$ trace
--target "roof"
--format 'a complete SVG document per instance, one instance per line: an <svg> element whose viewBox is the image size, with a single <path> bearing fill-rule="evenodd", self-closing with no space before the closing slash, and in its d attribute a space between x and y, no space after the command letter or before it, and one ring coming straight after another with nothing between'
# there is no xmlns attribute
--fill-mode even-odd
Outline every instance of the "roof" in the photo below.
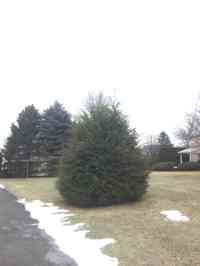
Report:
<svg viewBox="0 0 200 266"><path fill-rule="evenodd" d="M197 149L193 148L188 148L183 150L182 150L177 153L180 154L187 153L196 152L200 152L200 150L196 148Z"/></svg>

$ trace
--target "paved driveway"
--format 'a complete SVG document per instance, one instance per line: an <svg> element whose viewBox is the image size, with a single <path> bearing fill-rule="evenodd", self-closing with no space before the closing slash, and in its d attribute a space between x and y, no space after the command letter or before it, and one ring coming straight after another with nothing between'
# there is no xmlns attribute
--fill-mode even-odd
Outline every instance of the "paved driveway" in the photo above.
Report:
<svg viewBox="0 0 200 266"><path fill-rule="evenodd" d="M0 266L69 266L77 266L77 264L69 257L58 249L53 240L42 230L38 229L37 224L38 224L37 220L32 219L29 214L25 209L24 206L19 203L17 203L17 199L11 194L5 190L0 189Z"/></svg>

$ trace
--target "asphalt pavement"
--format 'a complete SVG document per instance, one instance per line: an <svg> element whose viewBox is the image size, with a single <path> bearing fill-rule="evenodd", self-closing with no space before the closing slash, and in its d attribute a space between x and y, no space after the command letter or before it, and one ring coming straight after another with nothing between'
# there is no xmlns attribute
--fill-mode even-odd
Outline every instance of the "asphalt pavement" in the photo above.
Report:
<svg viewBox="0 0 200 266"><path fill-rule="evenodd" d="M77 266L77 263L71 258L59 250L55 243L53 239L49 236L42 230L38 228L38 221L30 217L30 213L26 211L23 205L17 202L16 197L7 191L0 188L0 266Z"/></svg>

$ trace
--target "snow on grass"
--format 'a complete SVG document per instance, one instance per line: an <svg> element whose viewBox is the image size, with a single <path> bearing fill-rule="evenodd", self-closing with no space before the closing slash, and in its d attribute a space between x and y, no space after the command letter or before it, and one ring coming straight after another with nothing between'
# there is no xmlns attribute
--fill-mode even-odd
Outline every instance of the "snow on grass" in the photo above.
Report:
<svg viewBox="0 0 200 266"><path fill-rule="evenodd" d="M188 217L184 215L179 211L175 210L167 210L169 211L164 211L160 212L161 214L165 216L167 220L169 220L177 222L186 222L190 221L189 217Z"/></svg>
<svg viewBox="0 0 200 266"><path fill-rule="evenodd" d="M1 184L0 185L0 189L3 189L4 191L5 187Z"/></svg>
<svg viewBox="0 0 200 266"><path fill-rule="evenodd" d="M112 258L103 254L101 250L104 247L115 242L113 239L108 239L96 240L87 238L86 235L89 232L83 229L84 224L78 224L72 225L70 222L69 217L74 215L66 210L60 209L52 204L50 203L44 203L38 200L28 202L23 199L18 202L23 204L28 211L30 212L31 216L39 221L38 227L45 230L45 232L53 238L60 249L62 251L71 257L77 262L79 266L117 266L119 261L115 258Z"/></svg>

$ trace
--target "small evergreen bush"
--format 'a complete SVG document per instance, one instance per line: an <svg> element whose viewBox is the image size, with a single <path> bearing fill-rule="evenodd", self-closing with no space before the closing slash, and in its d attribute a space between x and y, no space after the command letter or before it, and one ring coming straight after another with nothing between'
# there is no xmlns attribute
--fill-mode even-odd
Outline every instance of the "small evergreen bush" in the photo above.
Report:
<svg viewBox="0 0 200 266"><path fill-rule="evenodd" d="M103 206L121 203L138 199L144 194L147 188L147 179L148 175L145 171L144 161L142 157L141 152L137 144L137 135L135 130L130 129L126 118L121 112L117 104L101 95L89 97L87 104L86 110L81 113L74 126L70 142L62 159L60 167L60 174L57 185L60 192L67 201L72 204L84 207Z"/></svg>
<svg viewBox="0 0 200 266"><path fill-rule="evenodd" d="M200 170L200 162L187 162L180 164L177 169L177 170L186 171L195 171Z"/></svg>
<svg viewBox="0 0 200 266"><path fill-rule="evenodd" d="M154 164L152 168L153 171L170 171L175 170L175 163L173 162L161 162Z"/></svg>

